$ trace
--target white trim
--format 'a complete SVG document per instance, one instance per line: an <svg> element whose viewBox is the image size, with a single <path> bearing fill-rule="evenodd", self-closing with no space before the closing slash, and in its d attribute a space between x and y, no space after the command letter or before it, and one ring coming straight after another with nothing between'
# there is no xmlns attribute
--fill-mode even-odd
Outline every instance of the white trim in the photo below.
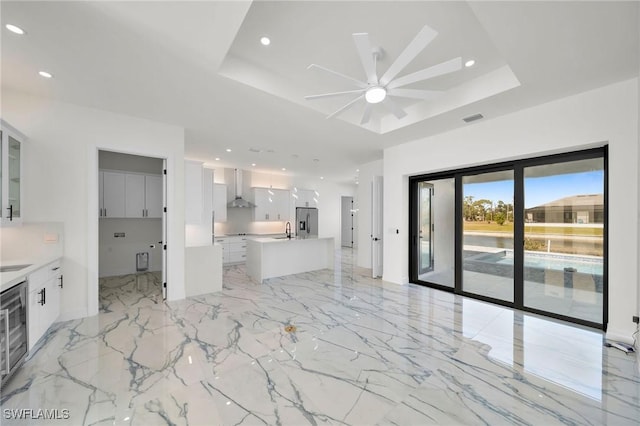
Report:
<svg viewBox="0 0 640 426"><path fill-rule="evenodd" d="M629 344L633 344L633 340L632 336L624 334L622 331L618 330L613 330L609 328L606 333L605 338L610 341L620 342Z"/></svg>

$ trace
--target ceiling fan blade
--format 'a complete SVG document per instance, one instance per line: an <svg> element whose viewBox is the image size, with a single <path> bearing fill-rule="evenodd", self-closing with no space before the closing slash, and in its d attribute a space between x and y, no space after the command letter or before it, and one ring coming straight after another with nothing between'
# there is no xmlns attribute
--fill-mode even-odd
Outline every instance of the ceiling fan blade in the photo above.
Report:
<svg viewBox="0 0 640 426"><path fill-rule="evenodd" d="M305 96L303 97L307 100L312 100L322 98L339 96L347 94L356 93L361 93L365 91L367 89L357 89L355 90L345 91L329 93L314 95ZM403 90L401 89L396 89L399 90Z"/></svg>
<svg viewBox="0 0 640 426"><path fill-rule="evenodd" d="M433 66L399 78L390 82L387 86L388 90L404 86L421 81L460 70L462 67L462 58L459 57Z"/></svg>
<svg viewBox="0 0 640 426"><path fill-rule="evenodd" d="M428 90L410 89L406 89L396 88L388 90L387 94L390 96L394 96L408 98L412 98L424 100L434 99L441 95L445 91Z"/></svg>
<svg viewBox="0 0 640 426"><path fill-rule="evenodd" d="M340 114L354 105L359 100L364 98L364 94L361 94L345 105L333 113L326 117L328 119L332 118Z"/></svg>
<svg viewBox="0 0 640 426"><path fill-rule="evenodd" d="M407 113L388 97L383 101L383 102L398 119L400 119L404 118L407 114Z"/></svg>
<svg viewBox="0 0 640 426"><path fill-rule="evenodd" d="M380 85L385 86L408 65L438 34L436 31L425 25L394 62L385 73L380 80Z"/></svg>
<svg viewBox="0 0 640 426"><path fill-rule="evenodd" d="M367 102L366 103L363 114L360 124L363 125L368 123L370 119L372 110L372 104Z"/></svg>
<svg viewBox="0 0 640 426"><path fill-rule="evenodd" d="M307 67L307 69L317 68L324 71L348 80L355 84L357 87L366 88L369 86L365 83L356 79L338 72L329 69L316 64L312 64Z"/></svg>
<svg viewBox="0 0 640 426"><path fill-rule="evenodd" d="M367 76L367 80L369 84L378 85L378 79L376 73L376 65L368 33L354 33L352 36L365 72Z"/></svg>

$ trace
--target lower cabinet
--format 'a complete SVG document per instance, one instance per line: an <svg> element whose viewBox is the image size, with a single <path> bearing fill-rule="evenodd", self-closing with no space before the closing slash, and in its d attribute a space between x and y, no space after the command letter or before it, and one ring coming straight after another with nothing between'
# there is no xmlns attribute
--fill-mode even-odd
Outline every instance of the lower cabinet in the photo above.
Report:
<svg viewBox="0 0 640 426"><path fill-rule="evenodd" d="M61 292L64 286L61 261L55 261L35 271L28 276L28 330L29 350L31 350L40 339L48 330L53 323L58 319L60 312L60 306Z"/></svg>
<svg viewBox="0 0 640 426"><path fill-rule="evenodd" d="M216 243L222 245L223 251L223 264L241 263L246 261L246 257L247 237L243 236L233 236L229 237L218 237L215 239Z"/></svg>

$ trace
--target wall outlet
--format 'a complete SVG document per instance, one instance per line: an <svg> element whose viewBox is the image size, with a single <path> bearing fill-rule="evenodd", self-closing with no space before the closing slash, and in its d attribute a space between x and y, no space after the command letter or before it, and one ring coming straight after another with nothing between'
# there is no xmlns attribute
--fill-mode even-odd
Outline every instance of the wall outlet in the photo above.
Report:
<svg viewBox="0 0 640 426"><path fill-rule="evenodd" d="M50 244L59 242L59 235L56 233L45 233L44 236L44 242Z"/></svg>
<svg viewBox="0 0 640 426"><path fill-rule="evenodd" d="M638 316L633 316L632 319L634 323L639 324L640 322L640 317Z"/></svg>

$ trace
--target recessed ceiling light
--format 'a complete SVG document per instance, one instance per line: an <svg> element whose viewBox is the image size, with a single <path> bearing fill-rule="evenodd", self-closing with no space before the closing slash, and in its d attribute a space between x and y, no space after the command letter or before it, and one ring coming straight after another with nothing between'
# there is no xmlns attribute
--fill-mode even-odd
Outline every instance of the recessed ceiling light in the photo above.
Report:
<svg viewBox="0 0 640 426"><path fill-rule="evenodd" d="M472 59L465 62L465 67L471 67L475 64L475 60Z"/></svg>
<svg viewBox="0 0 640 426"><path fill-rule="evenodd" d="M368 103L374 104L382 102L386 96L386 89L377 85L366 90L365 94L365 98Z"/></svg>
<svg viewBox="0 0 640 426"><path fill-rule="evenodd" d="M282 171L286 171L286 167L285 169L283 166Z"/></svg>
<svg viewBox="0 0 640 426"><path fill-rule="evenodd" d="M252 163L251 166L255 167L256 165L256 163Z"/></svg>
<svg viewBox="0 0 640 426"><path fill-rule="evenodd" d="M51 78L54 76L50 73L45 71L39 71L39 75L45 78Z"/></svg>
<svg viewBox="0 0 640 426"><path fill-rule="evenodd" d="M265 36L264 36L260 38L260 43L265 46L266 46L270 45L271 41L269 37Z"/></svg>
<svg viewBox="0 0 640 426"><path fill-rule="evenodd" d="M7 24L6 27L8 30L16 34L23 35L25 34L25 31L21 28L17 26L11 24Z"/></svg>
<svg viewBox="0 0 640 426"><path fill-rule="evenodd" d="M216 161L220 161L220 158L218 157L215 158Z"/></svg>
<svg viewBox="0 0 640 426"><path fill-rule="evenodd" d="M228 149L227 147L226 152L231 152L232 151L229 147Z"/></svg>
<svg viewBox="0 0 640 426"><path fill-rule="evenodd" d="M356 168L356 172L359 172L361 170L357 169Z"/></svg>
<svg viewBox="0 0 640 426"><path fill-rule="evenodd" d="M320 179L323 180L325 178L321 176Z"/></svg>

